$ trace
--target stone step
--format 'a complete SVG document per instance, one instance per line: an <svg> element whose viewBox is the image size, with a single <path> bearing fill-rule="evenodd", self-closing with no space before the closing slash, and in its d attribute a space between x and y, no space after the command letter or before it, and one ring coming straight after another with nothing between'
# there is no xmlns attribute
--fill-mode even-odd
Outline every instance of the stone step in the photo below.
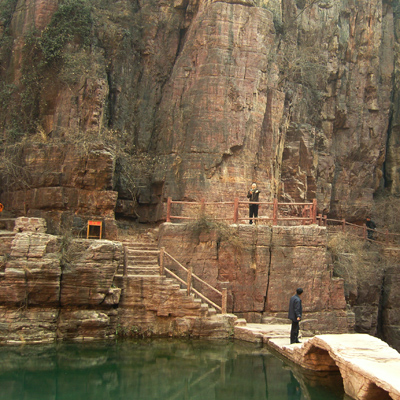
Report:
<svg viewBox="0 0 400 400"><path fill-rule="evenodd" d="M140 267L128 267L127 270L127 274L130 275L159 275L159 268L157 267L148 267L144 268Z"/></svg>
<svg viewBox="0 0 400 400"><path fill-rule="evenodd" d="M127 259L128 262L136 263L137 262L146 262L157 263L158 265L158 257L150 256L142 255L144 256L138 255L136 256L128 256Z"/></svg>
<svg viewBox="0 0 400 400"><path fill-rule="evenodd" d="M127 250L127 254L131 256L145 255L152 256L159 256L157 255L161 252L159 250L147 249L138 249L128 248Z"/></svg>
<svg viewBox="0 0 400 400"><path fill-rule="evenodd" d="M146 243L122 243L129 249L140 249L159 250L157 245L156 244Z"/></svg>
<svg viewBox="0 0 400 400"><path fill-rule="evenodd" d="M173 289L177 290L181 290L181 289L180 285L176 283L173 283L168 285Z"/></svg>
<svg viewBox="0 0 400 400"><path fill-rule="evenodd" d="M131 261L127 263L127 267L144 267L142 268L151 267L157 267L160 265L156 262L146 261L133 262L135 261Z"/></svg>
<svg viewBox="0 0 400 400"><path fill-rule="evenodd" d="M208 307L208 314L209 316L216 315L217 313L215 309L216 308L210 307Z"/></svg>
<svg viewBox="0 0 400 400"><path fill-rule="evenodd" d="M159 265L157 264L129 264L127 267L127 269L134 268L140 268L144 269L151 268L157 268L159 272Z"/></svg>

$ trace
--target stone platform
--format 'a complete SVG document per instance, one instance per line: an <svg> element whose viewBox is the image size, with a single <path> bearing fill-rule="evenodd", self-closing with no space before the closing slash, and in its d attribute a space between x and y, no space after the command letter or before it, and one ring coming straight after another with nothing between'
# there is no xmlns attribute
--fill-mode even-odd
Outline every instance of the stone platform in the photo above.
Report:
<svg viewBox="0 0 400 400"><path fill-rule="evenodd" d="M290 360L306 369L317 371L339 371L343 379L343 383L346 394L357 400L389 399L400 400L400 354L386 343L379 339L366 334L358 334L318 335L311 338L302 338L302 344L289 344L290 325L245 324L239 320L235 330L235 339L267 344L271 348Z"/></svg>

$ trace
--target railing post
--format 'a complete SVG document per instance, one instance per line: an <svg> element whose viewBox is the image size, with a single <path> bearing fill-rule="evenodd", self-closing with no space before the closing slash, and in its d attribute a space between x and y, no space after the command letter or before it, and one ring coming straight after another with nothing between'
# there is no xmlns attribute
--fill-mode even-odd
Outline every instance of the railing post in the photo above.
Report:
<svg viewBox="0 0 400 400"><path fill-rule="evenodd" d="M200 211L201 215L204 215L205 213L205 200L203 197L201 200L201 204Z"/></svg>
<svg viewBox="0 0 400 400"><path fill-rule="evenodd" d="M312 214L312 224L316 224L317 210L317 200L315 199L313 199Z"/></svg>
<svg viewBox="0 0 400 400"><path fill-rule="evenodd" d="M168 197L167 202L167 211L166 222L171 222L171 210L172 198L170 197Z"/></svg>
<svg viewBox="0 0 400 400"><path fill-rule="evenodd" d="M342 219L342 231L345 232L346 220L344 219Z"/></svg>
<svg viewBox="0 0 400 400"><path fill-rule="evenodd" d="M239 199L240 198L236 197L234 199L234 212L233 223L236 224L238 223L238 217L239 203Z"/></svg>
<svg viewBox="0 0 400 400"><path fill-rule="evenodd" d="M223 288L222 291L222 295L221 312L222 314L226 314L227 312L227 288Z"/></svg>
<svg viewBox="0 0 400 400"><path fill-rule="evenodd" d="M162 276L164 275L165 257L165 248L163 247L161 247L160 252L160 275Z"/></svg>
<svg viewBox="0 0 400 400"><path fill-rule="evenodd" d="M192 272L192 267L190 267L188 268L187 279L187 294L189 297L191 289Z"/></svg>
<svg viewBox="0 0 400 400"><path fill-rule="evenodd" d="M275 198L273 202L273 225L277 225L278 219L278 200Z"/></svg>
<svg viewBox="0 0 400 400"><path fill-rule="evenodd" d="M324 215L323 220L324 218L324 226L327 226L327 215Z"/></svg>

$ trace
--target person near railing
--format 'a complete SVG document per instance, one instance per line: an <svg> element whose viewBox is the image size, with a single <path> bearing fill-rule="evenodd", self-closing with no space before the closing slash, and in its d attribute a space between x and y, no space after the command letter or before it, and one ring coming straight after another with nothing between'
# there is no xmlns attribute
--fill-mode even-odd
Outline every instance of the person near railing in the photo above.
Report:
<svg viewBox="0 0 400 400"><path fill-rule="evenodd" d="M259 195L260 191L257 187L256 183L253 182L250 190L248 191L247 198L249 198L250 203L257 202L259 202ZM252 218L258 218L258 209L259 205L257 204L249 204L249 218L250 218L249 222L250 224L254 223ZM254 222L257 223L257 221Z"/></svg>
<svg viewBox="0 0 400 400"><path fill-rule="evenodd" d="M367 216L366 219L367 235L368 239L373 240L375 240L375 234L376 226L375 222L371 220L370 216Z"/></svg>

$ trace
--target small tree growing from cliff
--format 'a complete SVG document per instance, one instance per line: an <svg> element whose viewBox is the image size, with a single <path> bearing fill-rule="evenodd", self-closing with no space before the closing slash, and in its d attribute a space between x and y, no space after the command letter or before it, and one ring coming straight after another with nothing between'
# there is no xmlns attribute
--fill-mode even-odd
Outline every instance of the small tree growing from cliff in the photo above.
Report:
<svg viewBox="0 0 400 400"><path fill-rule="evenodd" d="M188 231L191 232L192 238L198 241L201 234L210 234L214 233L216 241L218 246L223 242L225 242L240 252L243 248L243 244L239 236L237 229L231 226L224 222L219 221L212 217L208 216L203 213L200 213L197 219L188 223L187 226Z"/></svg>

